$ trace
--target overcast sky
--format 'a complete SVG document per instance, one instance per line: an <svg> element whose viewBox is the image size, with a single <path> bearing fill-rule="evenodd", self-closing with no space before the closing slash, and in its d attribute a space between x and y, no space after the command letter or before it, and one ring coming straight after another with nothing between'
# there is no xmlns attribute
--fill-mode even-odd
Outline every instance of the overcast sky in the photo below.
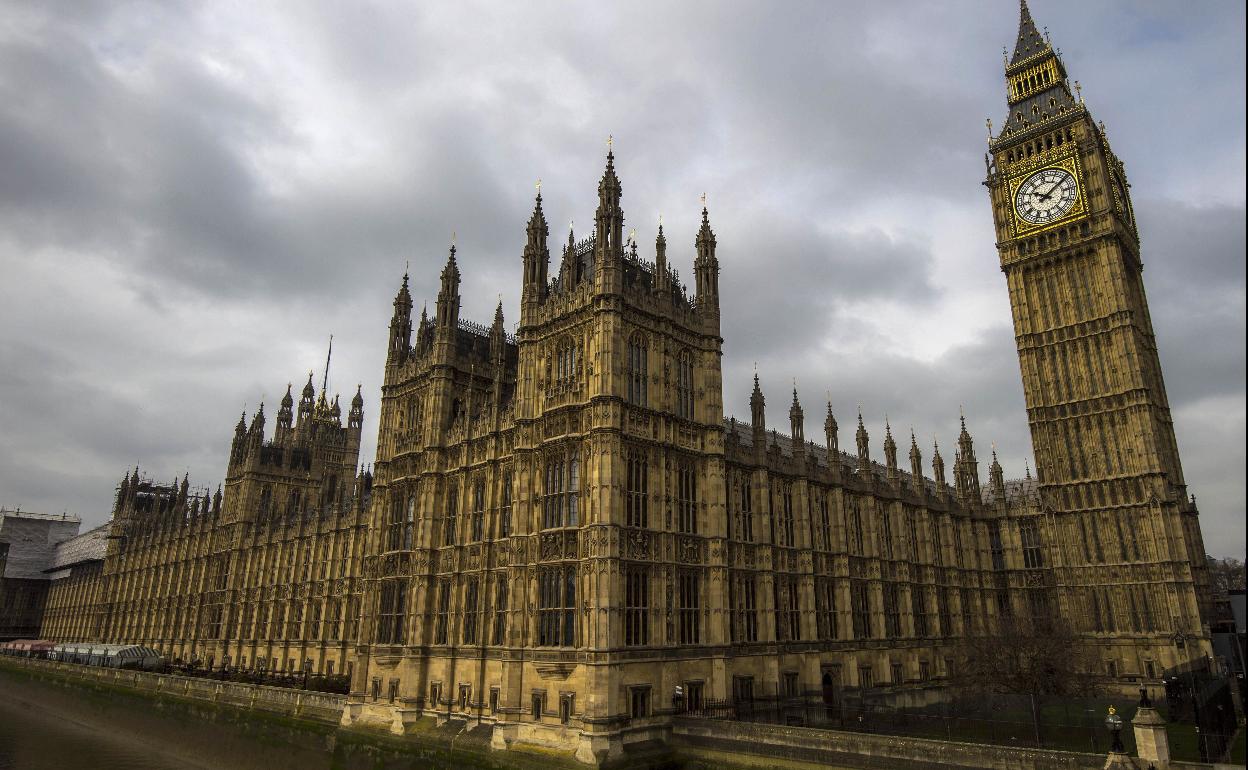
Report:
<svg viewBox="0 0 1248 770"><path fill-rule="evenodd" d="M0 11L0 506L80 514L89 525L108 517L114 484L135 463L162 480L190 472L193 483L217 486L237 417L323 366L327 338L336 338L330 390L366 393L365 461L371 460L391 301L409 259L416 302L433 298L451 234L457 231L465 317L488 323L500 292L509 326L517 320L523 232L539 177L556 244L571 221L588 233L608 134L613 133L625 213L649 259L660 213L675 266L689 276L701 193L706 192L721 263L726 411L744 417L756 360L774 427L785 426L794 378L808 416L807 435L821 436L826 391L846 428L861 403L878 457L886 413L901 443L913 425L929 458L933 434L951 451L962 403L984 467L995 440L1008 476L1021 476L1031 453L1004 278L998 267L984 178L985 117L999 125L1006 113L1001 48L1017 36L1015 2L954 2L409 4L9 2ZM1198 498L1209 552L1243 557L1245 507L1245 13L1243 1L1189 3L1033 0L1032 7L1128 169L1143 242L1146 283L1188 484Z"/></svg>

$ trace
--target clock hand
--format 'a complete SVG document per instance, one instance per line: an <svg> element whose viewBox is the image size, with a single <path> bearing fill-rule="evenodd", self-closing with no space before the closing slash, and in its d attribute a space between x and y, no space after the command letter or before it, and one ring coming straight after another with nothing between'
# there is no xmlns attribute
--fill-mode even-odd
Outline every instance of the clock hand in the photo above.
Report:
<svg viewBox="0 0 1248 770"><path fill-rule="evenodd" d="M1047 192L1038 196L1043 200L1048 200L1052 195L1055 190L1064 180L1059 180L1050 187Z"/></svg>

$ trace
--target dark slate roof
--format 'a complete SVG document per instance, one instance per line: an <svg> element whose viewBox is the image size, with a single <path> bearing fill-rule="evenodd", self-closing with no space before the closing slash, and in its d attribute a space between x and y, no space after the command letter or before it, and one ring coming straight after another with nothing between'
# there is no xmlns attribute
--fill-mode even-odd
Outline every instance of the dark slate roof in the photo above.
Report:
<svg viewBox="0 0 1248 770"><path fill-rule="evenodd" d="M1020 17L1018 37L1013 55L1010 61L1011 66L1040 54L1049 48L1049 44L1038 30L1031 16L1026 0L1020 0Z"/></svg>
<svg viewBox="0 0 1248 770"><path fill-rule="evenodd" d="M1004 481L1005 498L1007 503L1012 506L1023 504L1028 504L1039 508L1039 488L1036 479L1030 475L1022 479L1012 479ZM983 501L987 506L996 503L996 494L991 483L982 488Z"/></svg>
<svg viewBox="0 0 1248 770"><path fill-rule="evenodd" d="M1052 119L1069 114L1073 111L1080 111L1084 108L1075 99L1064 81L1058 81L1048 88L1032 95L1017 104L1012 106L997 140L999 141L1008 136L1018 134L1045 123Z"/></svg>

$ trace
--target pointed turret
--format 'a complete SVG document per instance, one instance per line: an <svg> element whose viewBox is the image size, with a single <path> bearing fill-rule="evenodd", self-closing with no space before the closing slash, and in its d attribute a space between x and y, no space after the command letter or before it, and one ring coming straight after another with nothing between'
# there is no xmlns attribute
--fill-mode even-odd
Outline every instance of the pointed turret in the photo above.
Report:
<svg viewBox="0 0 1248 770"><path fill-rule="evenodd" d="M661 216L656 237L655 282L655 290L661 295L665 295L671 291L670 277L666 254L666 243Z"/></svg>
<svg viewBox="0 0 1248 770"><path fill-rule="evenodd" d="M549 252L547 244L549 229L542 207L542 199L539 181L537 188L534 209L526 228L527 238L523 254L523 274L522 305L540 302L545 298L548 281L549 259Z"/></svg>
<svg viewBox="0 0 1248 770"><path fill-rule="evenodd" d="M362 427L363 409L362 384L357 384L357 392L354 396L351 403L351 409L349 414L348 423L349 428L358 432Z"/></svg>
<svg viewBox="0 0 1248 770"><path fill-rule="evenodd" d="M313 384L313 372L309 370L308 380L302 391L298 411L297 426L303 425L304 421L312 416L315 399L315 390Z"/></svg>
<svg viewBox="0 0 1248 770"><path fill-rule="evenodd" d="M1031 58L1052 49L1047 40L1037 28L1031 15L1026 0L1020 0L1020 15L1018 36L1013 54L1010 61L1011 66Z"/></svg>
<svg viewBox="0 0 1248 770"><path fill-rule="evenodd" d="M289 435L293 424L293 407L292 384L288 382L288 387L286 392L281 401L277 419L275 440L280 443L284 442Z"/></svg>
<svg viewBox="0 0 1248 770"><path fill-rule="evenodd" d="M858 469L860 474L869 478L871 473L871 463L869 453L869 438L863 420L861 410L859 410L858 417L858 422L856 434L856 439L858 458Z"/></svg>
<svg viewBox="0 0 1248 770"><path fill-rule="evenodd" d="M623 214L620 206L622 190L621 185L615 171L613 149L609 140L608 152L604 172L599 184L599 203L595 216L595 233L597 256L604 261L613 258L617 260L623 256Z"/></svg>
<svg viewBox="0 0 1248 770"><path fill-rule="evenodd" d="M886 415L886 434L883 443L887 472L890 483L897 483L900 479L897 463L897 447L891 433L891 426Z"/></svg>
<svg viewBox="0 0 1248 770"><path fill-rule="evenodd" d="M411 313L413 305L408 286L409 282L409 275L405 272L402 279L401 286L393 302L394 310L392 317L387 358L387 365L395 365L402 364L406 359L411 347Z"/></svg>
<svg viewBox="0 0 1248 770"><path fill-rule="evenodd" d="M955 483L959 496L965 500L980 501L980 487L977 462L974 451L972 438L966 428L964 415L960 418L961 428L958 439L957 460L955 464Z"/></svg>
<svg viewBox="0 0 1248 770"><path fill-rule="evenodd" d="M933 473L933 477L937 486L938 494L943 493L947 486L945 470L945 464L940 452L938 444L934 438L934 450L932 463Z"/></svg>
<svg viewBox="0 0 1248 770"><path fill-rule="evenodd" d="M491 346L491 359L493 366L493 380L492 389L493 403L497 415L502 406L506 351L506 337L501 298L497 306L490 334Z"/></svg>
<svg viewBox="0 0 1248 770"><path fill-rule="evenodd" d="M573 224L569 223L568 242L563 249L559 273L559 290L566 292L578 282L579 277L577 267L576 244Z"/></svg>
<svg viewBox="0 0 1248 770"><path fill-rule="evenodd" d="M990 482L995 498L1000 504L1004 504L1005 500L1005 487L1003 470L998 460L995 444L992 451L992 462L990 466Z"/></svg>
<svg viewBox="0 0 1248 770"><path fill-rule="evenodd" d="M911 429L911 446L909 451L909 455L911 478L911 485L916 494L921 496L924 488L921 451L917 445L917 441L913 429Z"/></svg>
<svg viewBox="0 0 1248 770"><path fill-rule="evenodd" d="M1001 127L1000 138L1026 129L1030 126L1081 108L1081 102L1072 95L1063 63L1045 35L1038 30L1025 1L1020 3L1020 16L1018 36L1013 54L1006 66L1005 72L1010 113Z"/></svg>
<svg viewBox="0 0 1248 770"><path fill-rule="evenodd" d="M796 386L793 389L793 400L789 411L791 430L791 436L796 450L800 444L804 444L804 414L799 401Z"/></svg>
<svg viewBox="0 0 1248 770"><path fill-rule="evenodd" d="M491 360L496 363L501 362L505 353L506 335L503 313L502 302L501 297L497 305L490 331L490 340Z"/></svg>
<svg viewBox="0 0 1248 770"><path fill-rule="evenodd" d="M429 341L429 323L427 311L427 301L422 303L422 310L420 318L419 325L416 330L417 337L415 348L417 355L423 354L427 350Z"/></svg>
<svg viewBox="0 0 1248 770"><path fill-rule="evenodd" d="M708 211L704 204L702 211L702 219L701 226L695 239L696 255L694 266L696 291L699 307L709 312L716 312L718 308L718 281L719 265L715 254L716 238L709 224Z"/></svg>
<svg viewBox="0 0 1248 770"><path fill-rule="evenodd" d="M248 430L248 441L251 446L258 449L263 440L266 420L264 413L264 404L261 402L253 418Z"/></svg>
<svg viewBox="0 0 1248 770"><path fill-rule="evenodd" d="M756 372L754 376L754 384L750 399L751 413L751 424L755 434L765 430L765 399L761 390L758 374Z"/></svg>
<svg viewBox="0 0 1248 770"><path fill-rule="evenodd" d="M458 326L461 299L458 291L461 280L460 272L456 260L456 246L452 244L449 250L447 261L441 274L441 284L438 296L435 322L438 334L446 341L450 341L452 334Z"/></svg>
<svg viewBox="0 0 1248 770"><path fill-rule="evenodd" d="M840 464L838 430L838 425L833 413L832 405L830 399L827 401L827 409L824 426L825 430L825 435L829 456L829 466L833 468L839 468Z"/></svg>
<svg viewBox="0 0 1248 770"><path fill-rule="evenodd" d="M247 430L245 408L236 424L234 437L231 444L231 451L229 463L231 465L241 460L245 453ZM135 484L137 484L137 467L136 472ZM133 490L134 485L130 486Z"/></svg>
<svg viewBox="0 0 1248 770"><path fill-rule="evenodd" d="M341 420L341 409L339 401L339 395L335 394L329 414L331 419L340 424Z"/></svg>
<svg viewBox="0 0 1248 770"><path fill-rule="evenodd" d="M599 185L599 204L595 214L594 253L594 289L600 293L618 293L622 288L622 263L625 245L623 241L623 213L620 206L621 186L614 169L614 156L609 142L606 167Z"/></svg>
<svg viewBox="0 0 1248 770"><path fill-rule="evenodd" d="M220 483L213 497L212 512L215 515L220 514L222 502L222 489Z"/></svg>

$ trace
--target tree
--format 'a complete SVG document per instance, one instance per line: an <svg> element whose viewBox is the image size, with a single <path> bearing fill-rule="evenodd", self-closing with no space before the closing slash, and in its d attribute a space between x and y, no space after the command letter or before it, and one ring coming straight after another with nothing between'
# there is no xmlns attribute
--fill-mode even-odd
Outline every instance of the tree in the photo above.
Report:
<svg viewBox="0 0 1248 770"><path fill-rule="evenodd" d="M952 684L969 694L1024 694L1038 696L1086 697L1097 693L1096 678L1100 659L1087 641L1072 632L1067 624L1058 619L1018 619L1002 620L990 634L964 638L955 648L955 667Z"/></svg>
<svg viewBox="0 0 1248 770"><path fill-rule="evenodd" d="M1224 558L1220 559L1207 555L1207 562L1212 590L1215 594L1224 595L1231 590L1245 590L1245 565L1243 561L1232 558Z"/></svg>

